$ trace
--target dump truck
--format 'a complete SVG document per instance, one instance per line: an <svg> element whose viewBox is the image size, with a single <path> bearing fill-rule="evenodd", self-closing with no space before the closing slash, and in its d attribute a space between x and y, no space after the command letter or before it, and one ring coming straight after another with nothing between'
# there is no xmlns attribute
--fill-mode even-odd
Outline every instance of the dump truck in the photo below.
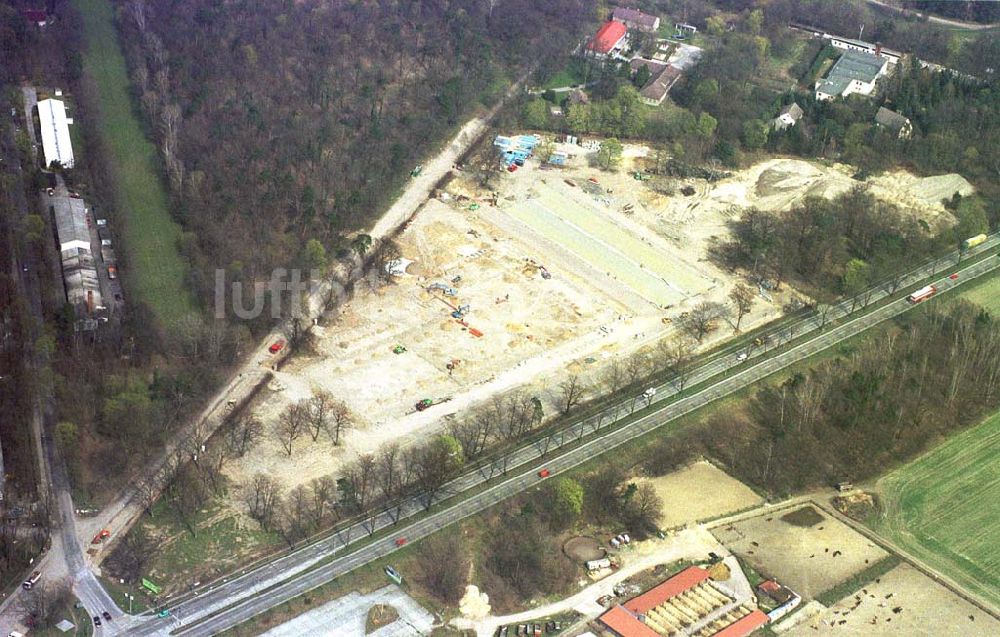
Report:
<svg viewBox="0 0 1000 637"><path fill-rule="evenodd" d="M973 237L967 239L963 241L962 246L963 250L967 250L979 245L985 242L988 238L986 234L980 234Z"/></svg>

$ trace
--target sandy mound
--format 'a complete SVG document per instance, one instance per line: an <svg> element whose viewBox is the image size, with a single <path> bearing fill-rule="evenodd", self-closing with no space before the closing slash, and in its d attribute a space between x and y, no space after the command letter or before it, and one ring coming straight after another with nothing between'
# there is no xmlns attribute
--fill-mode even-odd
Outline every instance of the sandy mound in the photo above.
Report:
<svg viewBox="0 0 1000 637"><path fill-rule="evenodd" d="M460 613L465 617L471 619L482 619L488 616L491 612L491 608L488 595L480 592L477 586L473 585L467 585L465 594L460 601Z"/></svg>

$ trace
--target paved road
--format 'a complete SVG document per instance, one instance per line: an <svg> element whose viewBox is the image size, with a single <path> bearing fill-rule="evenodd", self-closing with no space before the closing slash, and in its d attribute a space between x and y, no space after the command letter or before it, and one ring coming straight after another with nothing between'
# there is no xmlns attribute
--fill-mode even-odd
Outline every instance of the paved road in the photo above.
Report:
<svg viewBox="0 0 1000 637"><path fill-rule="evenodd" d="M905 13L911 15L926 16L928 21L952 27L974 31L990 29L1000 25L996 23L979 23L967 22L938 16L928 13L921 14L919 11L909 10ZM889 10L899 13L904 13L903 8L901 8L880 0L865 0L870 4L876 5Z"/></svg>
<svg viewBox="0 0 1000 637"><path fill-rule="evenodd" d="M74 512L67 475L52 436L55 425L53 395L43 391L38 394L32 418L32 432L38 457L37 461L40 473L40 491L47 491L52 495L55 506L52 522L54 532L50 546L38 568L44 571L45 582L50 585L56 582L69 584L91 613L107 610L113 614L122 615L87 567L76 536ZM38 273L42 265L33 252L24 256L17 268L20 292L27 301L38 325L44 324L42 297L43 292ZM7 172L17 178L17 187L9 195L19 215L27 214L29 209L22 185L21 173L13 138L7 135L1 144ZM21 619L17 614L17 599L24 593L19 589L8 598L0 609L0 628L4 633L15 628ZM33 365L43 365L45 361L35 358Z"/></svg>
<svg viewBox="0 0 1000 637"><path fill-rule="evenodd" d="M608 425L631 414L637 400L617 404L542 441L521 448L508 458L508 467L517 467L518 471L469 498L399 529L394 535L316 566L372 531L388 528L396 523L396 510L387 511L366 522L357 524L234 579L216 583L196 596L174 604L174 615L169 621L155 620L134 626L130 634L144 635L161 634L172 629L180 635L208 635L226 629L366 563L379 559L397 550L393 539L402 535L413 541L484 509L538 483L536 471L543 466L558 474L707 404L746 387L786 367L903 312L912 306L902 297L862 316L850 317L851 302L840 303L831 310L826 321L836 318L841 322L821 330L819 317L802 318L801 323L783 327L771 340L784 343L814 329L815 334L773 357L755 361L764 351L753 351L748 362L739 364L731 353L719 355L704 365L688 379L689 386L722 374L721 379L692 395L653 411L616 430ZM956 281L945 276L935 283L943 293L997 268L1000 260L994 256L973 265L950 268L957 255L940 259L906 277L899 287L905 290L932 272L960 272ZM446 495L481 485L504 472L495 464L464 475L448 485ZM601 428L605 433L560 455L557 449ZM403 504L400 513L402 520L423 510L423 502L416 498ZM677 388L668 383L659 388L653 404L676 394ZM976 251L994 250L1000 239L994 235ZM883 289L872 293L868 302L874 302L887 295ZM556 452L543 462L543 456Z"/></svg>

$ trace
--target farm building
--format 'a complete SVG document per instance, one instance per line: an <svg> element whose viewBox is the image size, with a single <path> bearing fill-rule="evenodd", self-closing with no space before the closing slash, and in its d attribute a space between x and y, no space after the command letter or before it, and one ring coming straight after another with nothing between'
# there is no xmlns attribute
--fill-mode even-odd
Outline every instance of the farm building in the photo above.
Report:
<svg viewBox="0 0 1000 637"><path fill-rule="evenodd" d="M886 74L888 63L886 59L867 53L847 49L840 57L831 68L826 77L816 82L815 89L816 99L820 101L829 100L854 94L869 95L874 91L877 79Z"/></svg>
<svg viewBox="0 0 1000 637"><path fill-rule="evenodd" d="M92 314L94 310L102 305L102 300L96 264L92 250L90 232L87 224L85 204L82 199L66 197L55 197L53 201L52 211L55 224L67 301L81 314Z"/></svg>
<svg viewBox="0 0 1000 637"><path fill-rule="evenodd" d="M658 31L660 24L660 18L630 7L618 7L613 10L612 19L622 23L628 28L652 33Z"/></svg>
<svg viewBox="0 0 1000 637"><path fill-rule="evenodd" d="M76 248L91 250L91 239L86 217L85 205L82 199L66 197L53 197L52 205L60 251L64 251Z"/></svg>
<svg viewBox="0 0 1000 637"><path fill-rule="evenodd" d="M776 130L782 130L794 126L803 116L804 112L798 104L794 102L782 108L778 116L771 123L772 128Z"/></svg>
<svg viewBox="0 0 1000 637"><path fill-rule="evenodd" d="M65 104L61 100L45 99L37 103L42 139L43 151L47 168L55 161L67 168L72 168L74 164L73 150L68 127L69 121L66 115Z"/></svg>
<svg viewBox="0 0 1000 637"><path fill-rule="evenodd" d="M695 637L743 637L768 622L767 615L746 603L740 603L728 593L714 584L707 570L697 566L692 566L676 574L650 590L604 613L599 619L611 632L622 637L668 637L672 635L683 634Z"/></svg>
<svg viewBox="0 0 1000 637"><path fill-rule="evenodd" d="M627 38L627 27L621 22L612 20L603 24L602 26L587 45L587 51L595 57L601 58L611 56L623 49Z"/></svg>
<svg viewBox="0 0 1000 637"><path fill-rule="evenodd" d="M913 127L911 121L906 117L896 112L881 106L877 112L875 118L876 124L893 132L901 139L909 138L913 132Z"/></svg>

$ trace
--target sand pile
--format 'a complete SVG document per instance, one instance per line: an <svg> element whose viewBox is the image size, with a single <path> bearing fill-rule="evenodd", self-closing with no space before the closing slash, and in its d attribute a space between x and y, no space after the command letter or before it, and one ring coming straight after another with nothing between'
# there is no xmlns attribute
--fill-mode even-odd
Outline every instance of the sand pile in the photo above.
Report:
<svg viewBox="0 0 1000 637"><path fill-rule="evenodd" d="M491 611L488 595L480 592L477 586L473 585L467 585L466 592L460 601L460 612L462 616L471 619L482 619L488 616Z"/></svg>

